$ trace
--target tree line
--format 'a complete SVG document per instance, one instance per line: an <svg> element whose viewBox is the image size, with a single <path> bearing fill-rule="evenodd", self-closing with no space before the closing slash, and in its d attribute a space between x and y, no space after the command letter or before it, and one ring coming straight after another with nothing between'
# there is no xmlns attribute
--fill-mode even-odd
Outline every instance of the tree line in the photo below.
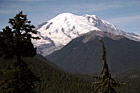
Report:
<svg viewBox="0 0 140 93"><path fill-rule="evenodd" d="M34 39L39 39L39 37L35 37L32 35L37 34L37 32L34 25L31 25L31 21L28 21L27 16L22 13L22 11L21 11L13 18L9 19L10 26L6 26L0 34L0 56L5 60L14 59L14 61L12 61L10 65L5 68L0 70L0 93L33 93L36 91L36 87L42 91L41 89L49 88L48 92L49 91L54 91L52 92L56 93L58 89L60 93L69 93L73 92L76 93L80 91L82 91L79 93L89 93L93 92L98 93L116 93L115 87L126 85L123 83L119 83L114 79L111 76L107 62L106 55L106 49L102 40L98 40L101 42L102 46L102 54L103 66L101 74L101 76L95 76L94 74L93 78L94 78L101 81L99 82L94 82L92 85L89 81L82 79L75 78L71 77L72 76L66 77L68 76L63 73L63 74L60 73L61 76L57 75L55 78L55 72L52 77L46 77L45 80L47 81L41 81L45 79L43 79L32 72L28 65L27 60L23 60L24 57L32 57L36 56L36 49L37 49L33 44L31 40ZM53 80L58 78L61 78L57 80L62 82L52 82L55 84L51 84L42 86L41 83L43 83L52 79ZM52 74L53 73L47 72L48 73ZM66 84L65 81L69 83ZM55 86L53 88L53 85L57 85ZM8 61L4 61L2 62L6 62ZM58 73L60 72L55 71ZM52 86L51 87L51 88L48 87ZM70 77L73 79L69 78ZM64 88L59 88L62 87Z"/></svg>

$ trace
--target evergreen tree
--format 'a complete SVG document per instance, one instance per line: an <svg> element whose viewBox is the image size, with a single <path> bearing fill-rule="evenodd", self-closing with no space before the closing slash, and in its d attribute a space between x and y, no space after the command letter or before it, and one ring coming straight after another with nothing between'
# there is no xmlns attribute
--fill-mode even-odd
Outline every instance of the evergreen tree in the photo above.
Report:
<svg viewBox="0 0 140 93"><path fill-rule="evenodd" d="M0 31L0 56L5 59L12 59L16 57L16 62L6 69L5 69L0 73L3 78L0 82L0 93L32 93L35 82L39 81L39 77L38 79L28 68L28 65L24 63L21 59L23 57L32 57L36 55L36 49L33 45L31 41L31 39L40 39L37 37L33 37L32 35L37 33L37 31L35 31L35 26L33 25L31 25L31 21L28 21L26 15L23 15L22 11L21 11L13 18L9 19L9 23L11 24L11 28L8 26L5 27L1 33Z"/></svg>
<svg viewBox="0 0 140 93"><path fill-rule="evenodd" d="M0 31L0 56L4 58L5 59L10 59L14 57L15 55L17 59L17 63L20 63L21 61L21 57L31 57L36 55L36 49L33 45L31 41L31 39L39 39L38 37L34 37L30 34L35 34L38 32L34 30L35 28L35 26L33 25L31 25L31 21L28 21L26 15L23 15L22 10L20 13L19 11L19 15L18 13L14 18L9 19L9 23L11 24L12 28L11 28L8 26L5 27L1 33Z"/></svg>
<svg viewBox="0 0 140 93"><path fill-rule="evenodd" d="M100 82L97 82L93 83L93 85L95 88L95 92L100 93L116 93L115 88L115 87L119 86L118 87L125 84L121 83L120 83L115 80L111 77L111 75L109 71L109 68L107 63L106 54L106 49L104 45L104 42L102 40L98 40L101 42L102 46L102 58L101 58L103 61L103 66L101 74L103 76L94 76L92 77L98 80L100 80Z"/></svg>

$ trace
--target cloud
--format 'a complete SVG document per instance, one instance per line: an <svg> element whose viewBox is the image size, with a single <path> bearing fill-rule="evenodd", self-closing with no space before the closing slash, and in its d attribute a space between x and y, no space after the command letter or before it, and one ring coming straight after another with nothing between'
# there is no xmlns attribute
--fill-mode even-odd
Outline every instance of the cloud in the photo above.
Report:
<svg viewBox="0 0 140 93"><path fill-rule="evenodd" d="M135 33L139 35L140 35L140 30L138 30L133 33Z"/></svg>
<svg viewBox="0 0 140 93"><path fill-rule="evenodd" d="M0 10L0 14L12 14L17 12L17 10Z"/></svg>
<svg viewBox="0 0 140 93"><path fill-rule="evenodd" d="M114 18L107 20L117 25L117 24L121 25L120 24L128 23L136 21L139 21L140 19L140 15L135 15L137 16L132 16L122 17Z"/></svg>
<svg viewBox="0 0 140 93"><path fill-rule="evenodd" d="M126 2L120 1L122 2L118 1L113 1L108 3L104 2L92 3L77 4L62 6L58 6L53 8L54 13L68 12L77 13L88 13L99 12L111 9L121 8L125 8L132 7L136 6L140 4L140 1L132 1Z"/></svg>
<svg viewBox="0 0 140 93"><path fill-rule="evenodd" d="M0 10L0 14L10 14L11 12L12 11L8 11Z"/></svg>
<svg viewBox="0 0 140 93"><path fill-rule="evenodd" d="M86 13L97 12L106 10L116 8L120 8L125 6L119 5L113 5L99 4L81 4L79 5L75 5L69 6L71 5L65 6L59 6L52 9L54 13L70 12L73 13L80 13L85 14Z"/></svg>

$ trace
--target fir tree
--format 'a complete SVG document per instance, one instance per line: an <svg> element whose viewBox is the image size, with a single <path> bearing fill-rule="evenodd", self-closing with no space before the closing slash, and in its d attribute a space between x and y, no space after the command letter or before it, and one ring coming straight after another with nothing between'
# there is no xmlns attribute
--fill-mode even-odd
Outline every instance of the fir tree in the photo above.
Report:
<svg viewBox="0 0 140 93"><path fill-rule="evenodd" d="M12 28L11 28L8 26L5 27L1 33L0 31L0 56L4 58L5 59L10 59L14 57L15 55L17 59L17 63L20 63L21 61L21 57L31 57L36 55L36 49L33 45L31 41L31 39L39 39L38 37L34 37L30 34L35 34L38 32L34 30L35 28L35 26L33 25L31 25L31 21L28 21L26 15L23 15L22 10L20 13L19 11L19 15L18 13L14 18L9 19L9 23L10 23Z"/></svg>
<svg viewBox="0 0 140 93"><path fill-rule="evenodd" d="M1 80L0 83L0 93L32 93L33 91L34 86L35 82L39 81L39 77L38 79L28 68L28 65L24 63L21 59L23 57L32 57L36 55L36 49L33 45L31 41L31 39L40 39L37 37L33 37L32 35L37 33L37 31L35 31L35 26L33 25L31 25L31 21L28 21L26 15L23 15L22 11L21 11L13 18L9 19L9 23L11 24L11 27L7 26L4 28L2 32L0 32L0 56L5 59L11 59L16 58L17 61L9 67L8 68L1 71L1 77L5 78Z"/></svg>
<svg viewBox="0 0 140 93"><path fill-rule="evenodd" d="M104 42L102 40L98 40L101 42L102 46L102 56L101 60L103 60L103 66L101 74L101 76L94 76L92 77L96 79L101 81L99 82L97 82L93 83L93 85L95 88L95 92L98 93L116 93L115 88L116 87L118 87L124 85L124 83L120 83L113 79L111 76L110 71L109 73L109 68L107 63L106 54L106 49L104 45Z"/></svg>

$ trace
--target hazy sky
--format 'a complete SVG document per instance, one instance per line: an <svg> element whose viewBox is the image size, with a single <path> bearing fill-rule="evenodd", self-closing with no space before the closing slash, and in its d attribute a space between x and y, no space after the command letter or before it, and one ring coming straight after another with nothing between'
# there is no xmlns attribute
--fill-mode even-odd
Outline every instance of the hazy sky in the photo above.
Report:
<svg viewBox="0 0 140 93"><path fill-rule="evenodd" d="M82 15L89 14L91 15L94 14L103 19L115 25L120 29L127 32L133 32L139 34L140 34L140 0L0 0L0 32L7 24L8 26L8 22L9 18L13 18L18 12L22 10L24 14L27 14L28 19L32 21L32 25L33 24L36 26L41 23L47 21L52 18L56 16L61 13L68 12L78 15Z"/></svg>

